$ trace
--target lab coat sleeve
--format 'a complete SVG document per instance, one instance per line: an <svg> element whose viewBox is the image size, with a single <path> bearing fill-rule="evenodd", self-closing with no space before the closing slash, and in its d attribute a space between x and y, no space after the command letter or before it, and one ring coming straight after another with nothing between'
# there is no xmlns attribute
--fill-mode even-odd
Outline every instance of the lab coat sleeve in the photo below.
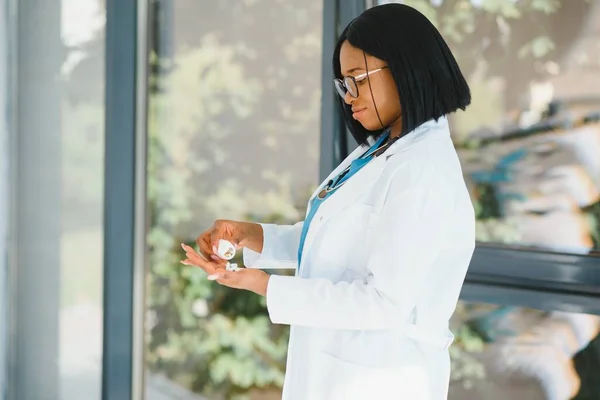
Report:
<svg viewBox="0 0 600 400"><path fill-rule="evenodd" d="M330 280L271 275L266 294L268 313L273 323L337 329L362 330L376 330L389 328L394 324L401 324L407 321L431 272L431 268L440 253L444 228L452 199L435 192L435 186L427 189L413 189L387 198L373 227L371 245L369 249L368 268L370 272L367 279L348 282L334 283Z"/></svg>
<svg viewBox="0 0 600 400"><path fill-rule="evenodd" d="M263 229L263 249L261 253L256 252L244 247L243 254L244 265L249 268L254 268L265 269L269 268L278 269L297 269L297 255L303 222L299 222L293 225L260 224Z"/></svg>

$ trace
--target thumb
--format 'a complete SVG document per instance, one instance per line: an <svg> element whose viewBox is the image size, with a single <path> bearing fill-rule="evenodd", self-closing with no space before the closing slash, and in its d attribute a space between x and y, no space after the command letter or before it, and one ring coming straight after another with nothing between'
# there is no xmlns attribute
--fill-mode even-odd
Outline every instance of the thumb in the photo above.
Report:
<svg viewBox="0 0 600 400"><path fill-rule="evenodd" d="M211 233L211 245L214 247L218 247L219 241L220 240L226 240L231 242L232 240L231 234L227 229L221 228L215 228Z"/></svg>
<svg viewBox="0 0 600 400"><path fill-rule="evenodd" d="M242 247L243 236L240 230L237 226L226 225L222 225L215 228L211 233L211 238L212 246L218 247L219 240L226 240L233 244L236 249Z"/></svg>

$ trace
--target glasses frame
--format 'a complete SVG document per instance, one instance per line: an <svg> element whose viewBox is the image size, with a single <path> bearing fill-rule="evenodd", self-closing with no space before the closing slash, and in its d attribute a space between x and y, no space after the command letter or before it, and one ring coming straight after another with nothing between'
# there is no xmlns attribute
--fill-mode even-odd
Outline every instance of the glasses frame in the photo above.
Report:
<svg viewBox="0 0 600 400"><path fill-rule="evenodd" d="M334 86L338 94L343 98L345 98L346 93L349 93L352 98L358 98L359 92L357 83L364 81L368 76L372 74L380 71L384 69L388 68L388 66L384 66L374 70L355 76L346 76L341 79L339 78L334 79ZM356 93L352 93L355 89Z"/></svg>

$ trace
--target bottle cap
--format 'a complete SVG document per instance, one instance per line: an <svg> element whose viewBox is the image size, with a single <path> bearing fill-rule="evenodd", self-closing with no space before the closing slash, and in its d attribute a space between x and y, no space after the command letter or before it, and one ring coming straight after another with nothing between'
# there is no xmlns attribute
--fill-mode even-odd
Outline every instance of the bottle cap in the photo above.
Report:
<svg viewBox="0 0 600 400"><path fill-rule="evenodd" d="M218 243L217 252L220 257L226 260L230 260L235 256L236 252L235 246L230 242L226 240L222 239L220 239Z"/></svg>

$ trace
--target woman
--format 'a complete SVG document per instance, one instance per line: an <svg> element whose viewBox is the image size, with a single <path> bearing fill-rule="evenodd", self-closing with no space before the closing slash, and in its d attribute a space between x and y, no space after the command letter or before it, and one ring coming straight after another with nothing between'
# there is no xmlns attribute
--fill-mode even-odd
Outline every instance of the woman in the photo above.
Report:
<svg viewBox="0 0 600 400"><path fill-rule="evenodd" d="M449 48L433 25L420 13L405 5L389 4L369 9L350 23L341 35L333 56L335 81L348 126L360 146L329 175L312 196L305 220L292 226L284 226L219 220L196 240L203 258L188 246L183 246L188 256L182 263L199 266L220 284L256 292L265 297L271 322L291 325L283 398L300 400L373 399L447 399L450 367L448 347L454 338L448 328L475 245L474 213L449 132L446 115L470 104L470 91ZM226 271L214 248L219 239L227 239L243 250L246 270ZM295 276L268 275L259 268L286 268L296 268Z"/></svg>

